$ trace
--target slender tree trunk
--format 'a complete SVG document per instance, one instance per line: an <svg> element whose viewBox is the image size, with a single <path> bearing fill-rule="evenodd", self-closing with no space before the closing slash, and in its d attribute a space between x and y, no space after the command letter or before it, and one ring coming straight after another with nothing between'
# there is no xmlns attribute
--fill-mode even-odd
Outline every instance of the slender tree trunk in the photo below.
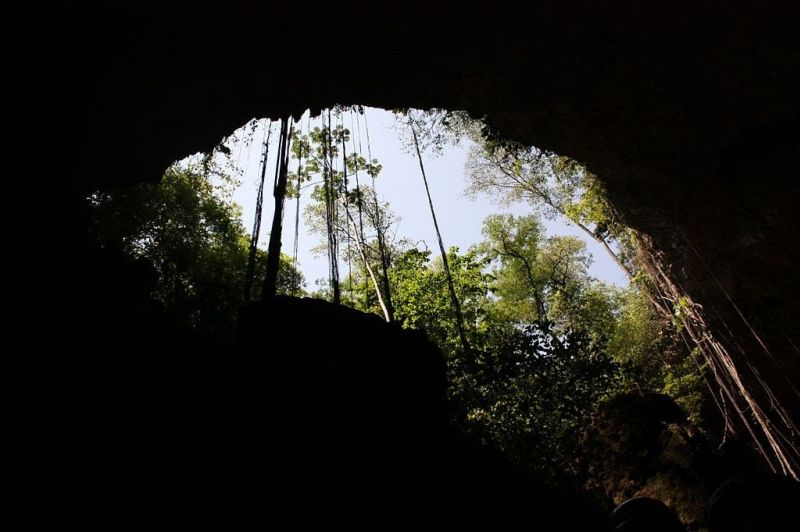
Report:
<svg viewBox="0 0 800 532"><path fill-rule="evenodd" d="M409 117L409 125L411 130L427 196L435 230L437 237L443 263L443 268L445 273L452 306L456 318L458 331L462 347L466 353L470 351L468 341L466 335L460 303L456 294L445 247L441 235L437 220L423 163L416 131L411 118Z"/></svg>
<svg viewBox="0 0 800 532"><path fill-rule="evenodd" d="M334 223L336 219L335 184L333 180L332 147L330 110L327 110L328 120L327 138L323 138L323 173L324 187L326 198L326 220L328 243L329 265L329 274L333 298L333 303L337 305L341 304L338 264L338 245L336 231L334 227ZM324 129L324 118L323 120L323 131Z"/></svg>
<svg viewBox="0 0 800 532"><path fill-rule="evenodd" d="M343 182L344 186L343 195L345 213L352 230L356 237L357 248L372 281L379 304L384 314L386 321L390 322L391 318L386 305L382 296L380 288L373 270L369 262L366 252L366 247L363 230L363 220L359 197L359 227L357 227L349 209L347 194L348 194L348 182L346 152L346 145L343 135L342 140L343 168ZM348 239L348 246L351 240ZM343 121L342 122L342 128L344 128Z"/></svg>
<svg viewBox="0 0 800 532"><path fill-rule="evenodd" d="M391 322L392 321L387 307L382 296L378 282L374 272L367 259L364 242L358 239L358 245L357 247L360 253L373 285L380 306L387 322ZM357 230L354 221L348 210L347 215L349 221L355 234Z"/></svg>
<svg viewBox="0 0 800 532"><path fill-rule="evenodd" d="M294 271L297 271L298 261L299 239L299 230L301 194L301 187L302 183L301 179L302 157L302 152L298 159L297 174L296 209L295 213L294 230L293 253L293 267ZM300 284L299 279L292 284L292 295L295 296L300 288Z"/></svg>
<svg viewBox="0 0 800 532"><path fill-rule="evenodd" d="M262 290L262 301L275 296L277 291L277 281L280 264L281 240L283 212L287 183L288 171L289 148L293 128L288 125L292 117L287 117L282 123L281 127L279 149L279 159L276 169L276 177L273 192L275 200L275 207L267 257L267 271Z"/></svg>

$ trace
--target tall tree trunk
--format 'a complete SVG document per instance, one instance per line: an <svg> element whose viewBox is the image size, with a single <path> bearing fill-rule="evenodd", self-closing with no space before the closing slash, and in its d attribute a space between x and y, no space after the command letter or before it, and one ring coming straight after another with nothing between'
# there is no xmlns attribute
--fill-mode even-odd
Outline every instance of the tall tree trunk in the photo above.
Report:
<svg viewBox="0 0 800 532"><path fill-rule="evenodd" d="M267 271L262 290L262 301L275 296L277 291L277 281L280 262L283 211L287 184L289 152L289 147L291 140L292 128L288 125L292 117L288 117L282 122L281 129L278 155L279 159L276 168L276 175L273 193L275 200L275 207L267 257Z"/></svg>
<svg viewBox="0 0 800 532"><path fill-rule="evenodd" d="M302 152L298 159L297 174L296 207L295 213L294 230L293 253L293 269L297 272L298 262L299 238L300 207L301 199L301 187L302 183L301 179L302 159ZM292 295L295 296L300 288L299 278L297 282L293 282L292 289Z"/></svg>
<svg viewBox="0 0 800 532"><path fill-rule="evenodd" d="M443 263L443 268L446 276L451 302L455 316L459 335L462 347L466 353L470 351L465 329L460 303L456 294L445 247L442 238L434 208L419 146L416 130L413 121L410 117L408 123L411 130L425 188L441 255Z"/></svg>
<svg viewBox="0 0 800 532"><path fill-rule="evenodd" d="M337 305L341 304L338 264L338 245L336 231L333 223L336 219L335 184L333 180L332 147L330 108L327 112L328 118L327 138L323 138L323 175L326 204L326 223L328 243L329 267L329 275L332 291L333 299L333 303ZM324 129L324 117L323 119L323 131Z"/></svg>

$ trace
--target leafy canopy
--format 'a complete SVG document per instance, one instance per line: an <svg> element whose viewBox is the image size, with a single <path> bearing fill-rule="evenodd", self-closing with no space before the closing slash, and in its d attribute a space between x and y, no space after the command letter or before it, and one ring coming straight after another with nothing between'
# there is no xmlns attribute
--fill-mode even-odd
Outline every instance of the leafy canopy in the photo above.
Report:
<svg viewBox="0 0 800 532"><path fill-rule="evenodd" d="M93 220L93 231L101 246L147 264L154 272L155 281L151 296L153 300L186 325L215 336L230 338L234 332L235 318L245 298L243 293L249 243L249 237L240 220L240 209L230 198L231 188L235 183L231 177L217 173L213 177L206 164L171 165L158 184L144 184L118 191L94 193L90 198ZM291 265L291 259L282 256L278 282L280 293L298 293L304 285L303 275ZM256 279L262 279L265 274L266 252L258 250Z"/></svg>

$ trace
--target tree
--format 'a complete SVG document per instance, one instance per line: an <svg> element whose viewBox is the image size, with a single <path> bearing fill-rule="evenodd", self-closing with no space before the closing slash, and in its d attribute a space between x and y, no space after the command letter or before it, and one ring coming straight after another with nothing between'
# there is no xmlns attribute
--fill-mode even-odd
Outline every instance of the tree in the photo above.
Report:
<svg viewBox="0 0 800 532"><path fill-rule="evenodd" d="M552 323L544 321L527 324L523 327L493 327L488 331L490 348L459 356L449 362L450 382L450 396L460 415L459 424L486 444L499 449L512 460L546 478L556 479L599 403L615 392L620 378L620 367L603 351L603 345L591 340L580 330L557 335Z"/></svg>
<svg viewBox="0 0 800 532"><path fill-rule="evenodd" d="M325 235L327 241L323 246L328 254L331 273L333 300L340 301L339 272L340 245L343 241L347 261L351 263L354 249L367 274L384 316L390 322L393 318L394 309L391 299L391 291L387 278L388 258L386 254L386 232L391 225L372 190L359 184L358 173L363 172L374 180L382 170L378 160L368 161L359 153L354 150L347 155L347 143L350 139L350 131L341 124L333 128L328 114L328 126L315 127L306 136L298 132L294 137L292 150L298 162L297 171L290 175L290 181L296 183L295 194L299 194L302 186L316 177L321 177L321 182L314 184L311 196L314 203L306 209L307 219L313 231ZM376 249L370 246L365 231L365 220L376 231L377 251L380 268L376 268L373 259ZM337 158L341 152L341 169L337 170ZM352 187L349 178L355 177L356 186ZM337 109L336 113L340 118L344 109Z"/></svg>
<svg viewBox="0 0 800 532"><path fill-rule="evenodd" d="M519 219L509 227L504 225L510 219L494 216L489 224L492 236L506 235L507 251L515 244L520 246L523 255L530 253L533 285L529 282L524 262L508 254L493 255L489 252L495 245L479 245L463 254L451 247L448 256L455 288L463 306L464 321L471 347L469 351L461 349L457 326L450 310L449 296L441 263L426 250L410 249L396 258L390 273L396 301L398 322L405 327L424 329L445 354L448 372L448 394L455 424L490 446L498 449L514 461L550 479L556 478L599 403L618 392L624 382L623 366L608 353L606 337L577 327L579 319L560 320L560 307L553 305L558 295L547 287L563 284L563 278L572 276L577 284L590 282L585 273L586 263L574 258L582 256L573 249L568 261L559 255L560 247L546 240L541 247L541 228L535 217ZM540 319L534 304L523 312L498 312L497 308L510 303L533 299L531 294L539 292L550 313L564 323ZM486 269L493 260L495 267L489 275Z"/></svg>
<svg viewBox="0 0 800 532"><path fill-rule="evenodd" d="M212 172L206 163L170 166L158 184L145 184L117 191L95 193L89 198L93 214L93 231L101 246L149 264L154 269L156 281L152 296L153 300L186 325L221 338L230 338L234 332L235 318L244 299L243 286L247 264L249 238L240 221L240 208L230 200L230 188L236 183L224 173ZM278 291L285 293L296 292L304 283L301 273L293 268L289 259L282 257ZM256 275L260 280L265 273L265 252L258 250Z"/></svg>
<svg viewBox="0 0 800 532"><path fill-rule="evenodd" d="M372 280L364 264L370 264L372 271L378 278L381 293L390 316L390 321L394 321L394 301L389 272L392 268L397 256L405 252L411 245L407 239L398 236L396 229L399 219L391 209L389 203L379 200L373 187L362 187L357 201L362 205L359 213L361 220L360 227L350 224L342 227L342 239L349 244L353 238L359 238L363 243L364 256L357 252L355 244L345 247L345 258L349 273L342 283L346 304L367 312L373 312L383 316L383 310L378 301ZM319 205L310 205L306 211L307 221L312 230L318 232L324 228L324 213Z"/></svg>
<svg viewBox="0 0 800 532"><path fill-rule="evenodd" d="M595 281L588 274L591 257L586 250L584 243L575 237L545 237L543 227L536 216L492 215L484 221L483 234L485 239L478 247L492 266L494 303L489 308L496 318L522 324L538 321L552 321L560 331L575 330L591 331L597 329L605 330L611 317L610 302L603 284ZM591 312L586 311L591 305Z"/></svg>
<svg viewBox="0 0 800 532"><path fill-rule="evenodd" d="M413 248L395 258L390 276L396 308L396 320L405 327L426 330L430 338L450 357L455 350L461 350L462 346L458 324L453 312L447 278L440 257L433 261L429 250L422 251ZM471 342L478 342L483 323L483 315L490 279L484 272L485 262L474 249L460 255L457 247L451 247L448 256L453 286L461 304L465 331Z"/></svg>
<svg viewBox="0 0 800 532"><path fill-rule="evenodd" d="M536 148L501 139L482 123L463 111L396 109L395 113L401 141L411 153L418 146L422 151L437 155L449 144L456 145L464 139L472 141L466 169L470 184L468 192L474 194L487 193L502 203L526 202L547 218L562 217L577 226L589 237L601 244L622 270L631 278L638 270L634 260L636 247L632 233L617 217L605 198L603 186L595 176L575 160Z"/></svg>
<svg viewBox="0 0 800 532"><path fill-rule="evenodd" d="M664 320L672 316L655 295L654 282L639 264L637 257L640 248L636 234L621 222L607 201L604 189L598 178L575 160L533 147L527 147L486 135L484 131L475 126L463 129L475 143L471 148L466 168L470 185L468 191L473 194L487 193L502 203L526 202L540 214L549 218L561 217L577 226L590 238L601 244L609 255L631 280L631 288L625 292L595 284L583 285L583 298L577 306L574 298L565 298L558 304L572 307L571 316L583 317L583 325L573 323L573 327L584 328L591 323L598 324L594 334L610 335L609 349L616 361L627 361L626 368L640 374L627 380L631 386L646 382L653 386L664 386L666 382L681 382L672 386L672 392L681 391L675 398L688 409L694 420L699 414L701 373L690 351L679 346L678 333ZM636 348L630 349L634 338L639 339ZM623 313L623 321L614 317L614 313Z"/></svg>
<svg viewBox="0 0 800 532"><path fill-rule="evenodd" d="M595 176L574 160L535 148L527 148L513 143L493 141L485 138L477 138L470 151L466 170L470 183L468 191L473 194L488 193L503 203L526 202L547 218L562 217L580 228L587 236L601 244L621 269L630 277L637 273L632 259L635 247L628 229L619 222L606 201L602 186Z"/></svg>
<svg viewBox="0 0 800 532"><path fill-rule="evenodd" d="M587 271L592 261L582 241L572 237L544 237L542 227L536 216L495 215L485 219L483 232L486 240L477 247L487 256L492 266L494 300L488 309L495 319L522 323L544 320L552 321L559 331L583 331L596 341L607 342L607 350L614 360L639 373L630 379L630 384L648 389L660 389L663 384L663 372L666 356L673 348L672 338L663 332L664 326L638 283L624 288L607 285L592 278Z"/></svg>

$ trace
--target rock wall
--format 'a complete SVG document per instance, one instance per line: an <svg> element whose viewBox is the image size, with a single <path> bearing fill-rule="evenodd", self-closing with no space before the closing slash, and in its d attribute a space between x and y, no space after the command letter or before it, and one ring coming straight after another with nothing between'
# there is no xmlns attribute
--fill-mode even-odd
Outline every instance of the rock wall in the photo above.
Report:
<svg viewBox="0 0 800 532"><path fill-rule="evenodd" d="M21 26L18 56L33 155L32 193L46 183L41 223L56 235L33 270L47 277L52 312L64 312L64 302L80 301L92 253L85 251L81 198L91 190L157 179L169 162L210 147L252 117L278 117L339 103L386 107L445 107L483 116L503 136L574 157L600 176L626 222L651 237L677 283L701 305L717 333L731 339L738 364L753 364L797 420L800 400L795 386L800 376L799 269L796 204L800 194L800 37L797 2L724 3L711 1L539 1L524 4L402 1L364 2L349 0L319 6L293 2L137 2L132 4L72 2L30 7Z"/></svg>

